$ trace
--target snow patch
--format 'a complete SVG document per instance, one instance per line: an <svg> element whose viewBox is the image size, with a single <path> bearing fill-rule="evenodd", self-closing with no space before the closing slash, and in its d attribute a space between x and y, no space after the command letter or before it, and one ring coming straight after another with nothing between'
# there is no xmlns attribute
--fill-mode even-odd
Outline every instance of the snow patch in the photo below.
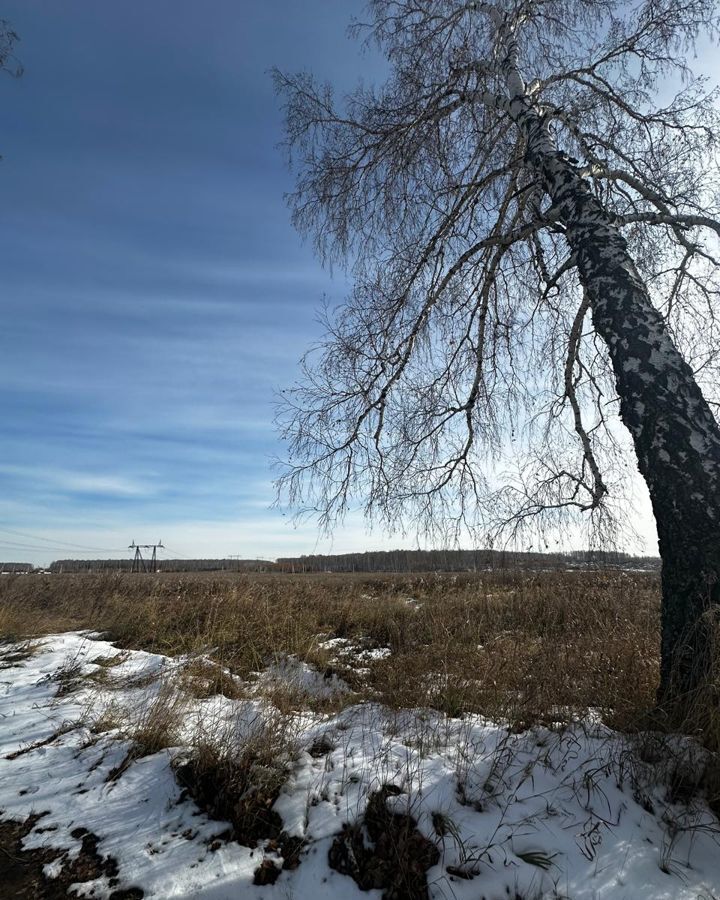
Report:
<svg viewBox="0 0 720 900"><path fill-rule="evenodd" d="M264 690L279 688L289 689L316 698L330 698L350 691L349 686L334 673L322 674L305 662L300 660L293 656L280 656L262 672L254 673L257 679L257 687Z"/></svg>
<svg viewBox="0 0 720 900"><path fill-rule="evenodd" d="M700 797L676 801L627 739L605 727L596 715L563 731L539 727L518 735L477 715L458 720L427 710L392 711L374 704L355 705L331 716L307 713L295 718L294 742L298 749L274 807L286 832L306 841L298 869L282 871L274 885L253 885L254 873L264 858L277 858L272 847L248 847L218 839L227 824L209 819L180 789L170 768L174 758L190 752L185 748L168 749L134 761L113 781L107 775L125 759L130 744L113 733L94 734L86 722L108 695L87 680L71 693L57 695L57 671L72 660L84 676L99 669L90 660L119 652L108 642L74 633L48 636L38 653L13 668L7 692L0 697L0 808L4 819L24 820L38 810L48 811L23 845L78 853L78 827L98 835L97 853L116 859L121 888L140 887L147 898L251 899L358 900L372 896L327 866L330 846L345 824L362 823L368 799L384 785L394 785L402 792L387 801L394 811L411 814L420 832L439 849L440 861L427 872L430 899L477 900L477 896L566 896L577 899L653 897L657 900L690 900L716 894L720 881L719 822ZM216 698L188 701L187 721L229 723L240 737L269 711L267 702ZM281 658L258 677L293 680L308 692L327 689L326 678L292 657ZM177 672L177 661L131 651L123 672ZM702 764L702 751L686 739L675 738L671 750L696 771ZM144 693L131 681L118 681L112 695L116 702L136 707ZM79 888L82 895L106 898L117 888L100 878ZM57 859L45 867L49 878L57 874Z"/></svg>

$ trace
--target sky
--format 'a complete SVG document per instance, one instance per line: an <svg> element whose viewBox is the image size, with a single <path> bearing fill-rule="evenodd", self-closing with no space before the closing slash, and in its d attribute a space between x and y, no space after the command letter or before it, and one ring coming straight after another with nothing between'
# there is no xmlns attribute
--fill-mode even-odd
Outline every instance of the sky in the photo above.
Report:
<svg viewBox="0 0 720 900"><path fill-rule="evenodd" d="M230 0L127 2L9 0L2 10L22 39L16 51L24 67L23 78L0 80L1 261L3 274L0 344L0 528L0 557L36 561L84 554L68 545L124 552L131 541L164 543L185 556L272 556L314 551L318 540L312 528L299 533L272 505L272 459L281 452L272 424L274 392L294 378L296 360L319 333L314 314L325 296L336 303L345 288L323 271L292 229L283 196L292 184L280 142L282 119L268 70L274 65L297 71L320 59L326 76L351 85L369 62L349 52L344 30L357 5L351 2L249 4Z"/></svg>
<svg viewBox="0 0 720 900"><path fill-rule="evenodd" d="M355 517L331 539L319 539L312 523L297 527L273 504L273 460L283 452L272 424L275 392L294 380L298 358L321 333L315 316L324 299L340 303L347 288L341 276L326 273L291 226L283 196L293 185L281 148L282 117L268 70L275 65L290 71L309 69L343 89L382 76L382 63L346 38L345 27L363 8L356 0L251 3L234 0L123 0L122 4L87 0L5 0L2 13L22 38L17 51L25 70L22 78L0 77L0 214L2 286L0 297L0 559L44 563L62 557L123 556L130 542L167 544L166 555L267 557L415 545L415 540L370 531ZM645 498L641 500L641 529L654 553L654 538Z"/></svg>

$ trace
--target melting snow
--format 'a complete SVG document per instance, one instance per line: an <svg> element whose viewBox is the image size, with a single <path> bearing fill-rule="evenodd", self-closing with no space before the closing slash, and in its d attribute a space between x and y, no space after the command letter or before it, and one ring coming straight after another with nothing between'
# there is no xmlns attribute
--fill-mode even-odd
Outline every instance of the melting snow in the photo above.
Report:
<svg viewBox="0 0 720 900"><path fill-rule="evenodd" d="M47 637L36 655L0 670L0 819L26 820L32 813L46 813L25 839L23 848L48 847L58 850L58 859L46 867L47 875L57 875L64 851L78 853L80 841L71 835L80 826L98 835L98 852L116 859L121 887L139 886L149 898L324 900L378 899L381 891L361 892L352 880L328 868L328 849L344 823L360 821L369 795L384 784L397 785L403 792L390 800L398 812L411 812L421 832L438 846L441 861L427 872L431 899L515 896L604 900L690 900L720 892L719 822L699 798L684 804L670 802L665 788L655 783L651 769L629 752L629 742L594 719L560 732L541 728L517 735L476 715L459 720L420 710L396 713L372 704L355 705L331 716L305 714L296 720L294 763L274 807L288 833L306 840L299 868L282 872L275 885L253 886L253 874L269 849L216 841L227 823L212 821L182 794L172 774L171 760L188 748L169 749L135 761L113 782L107 774L124 759L130 745L114 731L94 735L88 724L110 696L109 689L85 680L58 695L58 669L75 678L99 671L95 658L116 656L119 651L108 642L72 633ZM178 672L182 662L153 654L132 652L112 670L112 702L136 708L160 689L138 684L144 677ZM188 699L188 723L213 718L251 723L267 709L260 700ZM289 657L276 663L263 678L295 678L310 692L328 680ZM104 878L82 885L82 896L106 898L116 889ZM186 726L186 743L192 744L192 727ZM677 747L692 745L677 738Z"/></svg>
<svg viewBox="0 0 720 900"><path fill-rule="evenodd" d="M349 686L335 674L325 675L293 656L280 656L264 672L255 673L257 680L257 685L260 689L285 688L316 698L329 698L336 695L349 692Z"/></svg>

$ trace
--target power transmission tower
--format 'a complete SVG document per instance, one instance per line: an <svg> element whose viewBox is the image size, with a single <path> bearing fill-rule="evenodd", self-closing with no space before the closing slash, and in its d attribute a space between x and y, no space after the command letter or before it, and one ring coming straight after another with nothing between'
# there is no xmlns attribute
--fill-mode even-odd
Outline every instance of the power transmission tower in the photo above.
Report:
<svg viewBox="0 0 720 900"><path fill-rule="evenodd" d="M137 545L134 541L129 545L129 549L134 549L135 553L132 564L131 572L155 572L157 564L157 549L165 547L161 541L155 544ZM143 557L141 551L143 549L152 549L152 555L150 561L150 568L149 570L146 561Z"/></svg>

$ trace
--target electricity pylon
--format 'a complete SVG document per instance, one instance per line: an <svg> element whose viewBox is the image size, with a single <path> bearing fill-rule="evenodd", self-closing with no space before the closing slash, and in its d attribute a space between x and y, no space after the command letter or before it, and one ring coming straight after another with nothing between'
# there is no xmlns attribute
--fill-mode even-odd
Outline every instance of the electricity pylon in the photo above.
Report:
<svg viewBox="0 0 720 900"><path fill-rule="evenodd" d="M131 572L148 572L147 564L141 553L141 549L152 549L152 554L150 562L150 571L155 573L157 562L157 549L165 547L161 541L155 544L137 545L134 541L129 545L129 549L134 549L135 553L132 564Z"/></svg>

